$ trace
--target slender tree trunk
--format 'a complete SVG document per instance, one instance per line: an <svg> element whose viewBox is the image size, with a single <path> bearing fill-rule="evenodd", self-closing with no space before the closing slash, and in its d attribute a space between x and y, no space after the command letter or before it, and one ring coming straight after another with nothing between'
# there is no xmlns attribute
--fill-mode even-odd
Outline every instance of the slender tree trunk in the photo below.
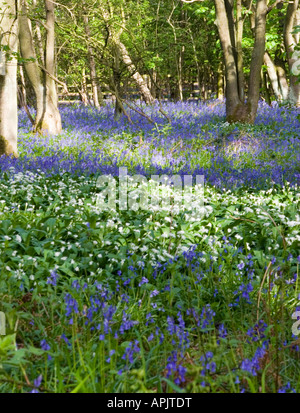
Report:
<svg viewBox="0 0 300 413"><path fill-rule="evenodd" d="M1 21L0 32L1 44L9 47L8 57L0 50L3 61L3 70L0 74L0 155L4 154L18 156L17 149L17 138L18 118L17 113L18 109L17 102L17 61L15 56L10 54L18 52L18 21L17 17L18 7L18 2L14 0L0 0L0 17Z"/></svg>
<svg viewBox="0 0 300 413"><path fill-rule="evenodd" d="M224 88L223 81L223 64L221 61L218 66L217 79L217 98L221 100L222 100L224 96L223 92Z"/></svg>
<svg viewBox="0 0 300 413"><path fill-rule="evenodd" d="M21 100L20 105L25 108L27 105L27 97L25 80L24 71L22 66L20 64L19 68L20 82L20 95L22 96Z"/></svg>
<svg viewBox="0 0 300 413"><path fill-rule="evenodd" d="M40 58L43 66L44 65L45 67L45 60L43 44L41 31L40 28L40 23L36 21L35 24L35 29L37 41L38 51L39 49ZM37 0L32 0L33 7L36 8L37 6Z"/></svg>
<svg viewBox="0 0 300 413"><path fill-rule="evenodd" d="M299 34L293 35L292 32L295 26L300 24L300 19L299 0L294 0L288 4L285 22L284 31L284 40L290 74L290 82L289 99L290 103L298 107L300 106L300 84L298 81L298 77L294 73L293 66L299 59L295 51L296 46L299 41Z"/></svg>
<svg viewBox="0 0 300 413"><path fill-rule="evenodd" d="M263 88L263 93L265 100L269 106L270 104L271 106L271 98L270 89L268 83L268 76L266 71L262 70L261 71L261 77Z"/></svg>
<svg viewBox="0 0 300 413"><path fill-rule="evenodd" d="M84 21L85 31L87 38L87 42L88 54L90 70L92 88L93 100L94 105L98 110L100 107L99 99L103 100L102 97L102 93L99 97L98 95L98 91L101 90L97 80L96 67L93 48L90 45L91 33L89 25L89 20L87 15L83 16Z"/></svg>
<svg viewBox="0 0 300 413"><path fill-rule="evenodd" d="M178 59L178 90L179 100L182 101L183 101L183 73L182 75L183 70L182 65L183 67L183 62L182 64L183 58L184 46L181 47L183 48L180 48Z"/></svg>
<svg viewBox="0 0 300 413"><path fill-rule="evenodd" d="M23 68L22 66L19 66L20 80L21 85L19 86L18 84L18 97L19 107L24 109L32 125L34 126L35 122L31 114L27 104L27 96L26 89L25 78Z"/></svg>
<svg viewBox="0 0 300 413"><path fill-rule="evenodd" d="M88 106L89 101L87 87L86 81L86 77L85 66L82 70L82 74L81 85L80 94L81 100L84 106Z"/></svg>
<svg viewBox="0 0 300 413"><path fill-rule="evenodd" d="M115 46L119 49L120 55L129 72L131 76L135 82L143 98L146 103L150 104L154 103L154 99L147 85L147 83L137 70L131 59L125 46L119 39L115 41Z"/></svg>
<svg viewBox="0 0 300 413"><path fill-rule="evenodd" d="M248 112L250 122L253 123L255 119L257 111L258 106L259 96L261 77L261 71L265 50L266 17L267 15L267 4L268 0L257 0L255 20L255 40L252 55L250 67L250 71L249 88L247 104L249 113Z"/></svg>
<svg viewBox="0 0 300 413"><path fill-rule="evenodd" d="M277 101L281 102L285 99L282 93L281 81L280 81L278 72L275 64L273 60L267 51L266 51L264 55L264 64L266 65L267 69L268 76L270 80L273 92Z"/></svg>
<svg viewBox="0 0 300 413"><path fill-rule="evenodd" d="M238 76L236 64L236 60L234 54L234 47L232 44L232 37L227 14L224 0L215 0L217 24L221 43L224 57L226 84L226 115L228 121L234 121L239 116L238 109L243 107L242 103L240 100L238 90Z"/></svg>
<svg viewBox="0 0 300 413"><path fill-rule="evenodd" d="M189 27L188 31L190 35L192 45L193 49L193 56L197 71L197 75L198 89L200 89L201 81L201 69L199 63L199 59L198 59L196 46L193 34L191 29Z"/></svg>
<svg viewBox="0 0 300 413"><path fill-rule="evenodd" d="M278 81L280 86L281 94L283 98L283 101L287 101L288 100L289 88L286 74L285 65L283 61L277 61L277 59L275 59L275 63L278 76Z"/></svg>
<svg viewBox="0 0 300 413"><path fill-rule="evenodd" d="M60 133L62 129L61 118L58 108L58 98L55 81L51 76L55 76L55 13L54 15L55 6L53 0L45 0L46 18L46 29L47 33L46 40L46 45L45 62L47 73L44 74L45 78L45 84L44 99L46 104L46 108L43 119L39 122L39 129L48 131L50 134L54 134L56 135Z"/></svg>
<svg viewBox="0 0 300 413"><path fill-rule="evenodd" d="M24 63L24 67L30 82L31 82L36 98L36 116L35 121L34 130L37 131L39 122L40 122L44 115L45 108L44 101L44 94L43 75L38 65L36 58L35 50L33 45L33 41L30 22L27 16L27 5L25 0L21 0L21 10L19 16L19 29L20 47L21 53L23 58L29 60ZM33 61L29 61L30 58Z"/></svg>
<svg viewBox="0 0 300 413"><path fill-rule="evenodd" d="M54 6L52 2L49 6L50 10L47 9L46 19L47 34L45 60L46 70L49 74L43 72L40 68L37 61L33 43L33 39L30 22L27 15L27 7L26 0L21 0L21 12L19 15L20 34L19 32L21 54L24 59L31 60L24 63L25 70L34 90L36 98L36 117L34 127L34 131L42 133L59 134L61 131L61 118L58 109L58 102L55 81L48 75L54 75L55 71L54 46Z"/></svg>
<svg viewBox="0 0 300 413"><path fill-rule="evenodd" d="M245 98L244 87L244 81L243 62L242 45L243 29L242 6L242 0L237 0L237 13L236 18L237 22L236 24L237 28L236 33L237 39L236 43L237 53L237 63L238 79L238 83L239 97L242 103L244 103Z"/></svg>
<svg viewBox="0 0 300 413"><path fill-rule="evenodd" d="M155 100L156 96L157 98L157 86L156 88L157 80L157 72L155 68L153 70L152 68L151 85L151 89L150 87L151 93L151 94Z"/></svg>
<svg viewBox="0 0 300 413"><path fill-rule="evenodd" d="M125 46L121 41L120 37L124 28L117 30L111 26L112 25L110 21L113 16L113 5L109 0L106 5L109 8L107 9L101 5L99 9L102 13L113 49L117 49L121 60L122 60L127 67L130 74L137 86L145 102L150 104L154 103L155 100L151 94L146 82L138 71L133 63L127 50ZM121 14L124 25L125 23L124 9L121 6Z"/></svg>
<svg viewBox="0 0 300 413"><path fill-rule="evenodd" d="M118 48L114 47L114 56L113 75L112 84L114 92L115 98L114 120L117 121L121 118L123 112L122 108L122 104L121 100L122 96L121 83L120 62L120 53Z"/></svg>

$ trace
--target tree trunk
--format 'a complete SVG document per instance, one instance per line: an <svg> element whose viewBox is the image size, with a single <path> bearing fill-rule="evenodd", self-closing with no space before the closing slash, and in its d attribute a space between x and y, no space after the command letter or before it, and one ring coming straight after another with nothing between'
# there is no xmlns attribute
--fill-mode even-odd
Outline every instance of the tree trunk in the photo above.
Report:
<svg viewBox="0 0 300 413"><path fill-rule="evenodd" d="M285 62L277 57L275 57L274 63L275 63L278 79L279 84L282 97L283 97L283 101L288 101L289 87L287 79L285 66Z"/></svg>
<svg viewBox="0 0 300 413"><path fill-rule="evenodd" d="M23 68L20 64L19 68L20 80L21 86L17 85L18 96L19 108L23 108L25 111L32 125L34 126L35 122L31 114L27 104L27 97L25 79Z"/></svg>
<svg viewBox="0 0 300 413"><path fill-rule="evenodd" d="M183 101L183 76L182 74L183 70L182 65L183 67L183 61L182 63L183 58L184 46L182 46L179 51L178 62L178 92L179 100L182 101Z"/></svg>
<svg viewBox="0 0 300 413"><path fill-rule="evenodd" d="M45 60L43 44L41 31L40 28L40 23L36 21L35 24L35 30L37 39L38 47L39 52L41 61L44 66L45 66ZM37 6L37 0L32 0L33 8L36 8Z"/></svg>
<svg viewBox="0 0 300 413"><path fill-rule="evenodd" d="M120 29L116 29L112 26L111 21L113 17L113 5L109 0L106 5L109 8L107 9L100 4L99 10L101 12L106 25L106 27L113 49L117 49L120 57L126 66L131 76L135 82L143 98L146 103L150 104L154 103L155 100L151 94L146 82L138 71L133 63L125 46L121 41L120 37L123 30L122 26ZM124 11L121 5L121 14L124 25L125 21Z"/></svg>
<svg viewBox="0 0 300 413"><path fill-rule="evenodd" d="M234 54L234 47L232 44L232 37L227 14L224 0L215 0L216 16L216 20L223 52L225 66L226 88L226 117L229 122L234 121L240 116L240 112L243 108L243 104L240 100L238 90L238 76L236 64L236 60Z"/></svg>
<svg viewBox="0 0 300 413"><path fill-rule="evenodd" d="M157 98L157 83L158 79L157 78L157 72L155 68L153 69L152 70L151 80L151 84L150 91L151 89L151 94L155 100L156 96Z"/></svg>
<svg viewBox="0 0 300 413"><path fill-rule="evenodd" d="M278 80L278 77L276 67L271 57L267 51L266 51L264 55L264 63L267 68L267 72L276 100L280 102L283 100Z"/></svg>
<svg viewBox="0 0 300 413"><path fill-rule="evenodd" d="M296 46L299 41L299 34L294 35L291 33L296 25L300 25L300 19L299 0L294 0L293 2L289 2L286 15L284 30L284 40L290 74L289 102L294 105L298 107L300 106L300 84L298 81L298 76L295 75L293 67L295 63L299 60L298 55L295 51Z"/></svg>
<svg viewBox="0 0 300 413"><path fill-rule="evenodd" d="M217 98L220 100L222 100L224 96L223 92L224 88L223 81L223 65L221 61L218 66L217 79Z"/></svg>
<svg viewBox="0 0 300 413"><path fill-rule="evenodd" d="M96 68L93 49L90 45L91 33L89 25L89 20L87 15L83 16L84 21L85 31L87 38L88 57L89 61L91 80L92 87L93 101L94 105L98 110L100 107L99 98L103 97L102 96L98 96L98 91L101 90L97 79ZM103 100L102 98L101 101Z"/></svg>
<svg viewBox="0 0 300 413"><path fill-rule="evenodd" d="M118 48L114 46L113 50L114 54L113 75L112 84L114 92L115 98L114 120L117 121L121 118L123 112L122 108L122 104L121 100L122 96L121 79L120 66L120 53Z"/></svg>
<svg viewBox="0 0 300 413"><path fill-rule="evenodd" d="M244 103L245 98L244 89L244 81L243 62L242 45L243 29L242 6L242 0L237 0L237 14L236 18L237 22L237 28L236 33L237 39L236 43L237 53L237 63L238 79L238 83L239 97L242 103Z"/></svg>
<svg viewBox="0 0 300 413"><path fill-rule="evenodd" d="M32 61L28 61L24 63L25 70L34 90L36 98L36 117L34 127L34 131L42 133L59 134L61 131L61 120L57 105L58 103L55 82L47 73L43 73L38 64L35 52L30 22L27 15L27 7L26 0L21 0L21 11L19 18L20 34L19 32L21 54L24 59L32 59ZM47 24L46 59L45 58L46 70L50 75L54 75L55 68L54 57L54 10L50 10L55 7L51 1L50 9L47 13L46 19Z"/></svg>
<svg viewBox="0 0 300 413"><path fill-rule="evenodd" d="M201 81L201 74L200 76L201 71L199 63L199 59L198 59L196 46L193 35L192 31L189 27L188 31L190 35L192 45L193 49L193 56L197 71L197 75L198 89L200 89Z"/></svg>
<svg viewBox="0 0 300 413"><path fill-rule="evenodd" d="M131 76L135 82L143 98L146 103L150 104L154 103L154 99L147 85L147 83L140 74L137 70L132 61L124 44L118 39L115 42L116 47L119 49L120 55L129 72Z"/></svg>
<svg viewBox="0 0 300 413"><path fill-rule="evenodd" d="M266 51L264 55L264 64L266 65L267 69L268 76L271 83L272 89L274 93L275 97L278 102L281 102L287 99L288 86L286 81L285 72L283 68L279 66L277 67L268 52Z"/></svg>
<svg viewBox="0 0 300 413"><path fill-rule="evenodd" d="M23 108L27 107L27 96L26 89L25 78L23 68L20 64L19 68L20 82L20 94L19 92L20 99L19 104L21 108Z"/></svg>
<svg viewBox="0 0 300 413"><path fill-rule="evenodd" d="M45 0L46 18L46 29L47 33L46 40L46 45L45 62L47 73L44 74L45 80L45 86L44 97L46 108L43 118L39 123L39 129L48 131L51 134L57 135L62 131L61 117L58 108L58 99L55 81L51 76L55 76L55 13L54 15L55 6L53 0Z"/></svg>
<svg viewBox="0 0 300 413"><path fill-rule="evenodd" d="M85 67L83 67L82 72L82 78L81 82L80 97L82 102L84 106L88 106L89 102L88 91L87 92L86 76Z"/></svg>
<svg viewBox="0 0 300 413"><path fill-rule="evenodd" d="M249 91L246 105L242 99L243 95L243 88L239 81L242 74L241 61L236 52L236 43L234 30L233 19L233 4L232 0L215 0L216 18L218 29L224 57L226 85L226 117L228 122L240 122L253 123L256 116L258 106L261 75L261 70L265 48L266 14L267 16L267 0L257 0L255 16L255 39L250 68ZM240 24L238 21L239 30L238 28L239 42L241 42L241 29ZM239 50L241 55L241 44L240 43Z"/></svg>
<svg viewBox="0 0 300 413"><path fill-rule="evenodd" d="M261 73L262 82L263 88L263 94L268 105L271 105L271 98L270 89L268 83L268 76L266 71L262 70Z"/></svg>
<svg viewBox="0 0 300 413"><path fill-rule="evenodd" d="M0 155L4 154L18 156L17 151L17 140L18 118L17 113L18 109L17 102L17 62L16 57L10 54L18 52L18 25L17 12L18 2L14 0L0 0L0 12L1 24L0 31L1 45L9 46L9 55L5 59L5 54L0 51L3 61L3 70L0 74Z"/></svg>
<svg viewBox="0 0 300 413"><path fill-rule="evenodd" d="M267 15L267 4L268 0L257 0L255 20L255 40L253 49L250 67L250 71L249 88L248 98L247 102L249 119L250 123L254 122L256 116L258 105L260 88L261 76L261 71L265 50L266 17Z"/></svg>
<svg viewBox="0 0 300 413"><path fill-rule="evenodd" d="M38 125L41 119L43 118L45 109L44 100L44 94L43 75L38 65L36 58L35 50L33 45L33 41L30 22L27 16L27 5L25 0L21 0L21 11L19 15L19 31L20 47L22 58L29 60L24 63L24 67L29 80L33 87L36 98L36 115L34 127L34 131L37 131ZM33 61L29 61L30 58Z"/></svg>

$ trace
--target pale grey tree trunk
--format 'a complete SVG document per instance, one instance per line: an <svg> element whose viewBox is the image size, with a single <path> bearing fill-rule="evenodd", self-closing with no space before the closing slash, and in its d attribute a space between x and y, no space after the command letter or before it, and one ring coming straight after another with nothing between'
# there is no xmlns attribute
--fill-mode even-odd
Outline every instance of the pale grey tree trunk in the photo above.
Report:
<svg viewBox="0 0 300 413"><path fill-rule="evenodd" d="M239 95L241 102L244 102L245 98L244 87L244 83L243 60L242 45L243 29L242 6L242 0L237 0L236 5L237 5L237 9L236 20L237 20L236 27L236 34L237 42L236 40L237 58L238 83Z"/></svg>
<svg viewBox="0 0 300 413"><path fill-rule="evenodd" d="M299 55L295 54L296 47L299 42L299 33L294 35L292 33L294 27L300 24L300 19L299 0L294 0L288 4L285 22L284 31L284 40L290 74L290 80L289 99L290 103L298 107L300 106L300 83L298 83L298 77L294 73L294 69L293 67L298 60L299 62Z"/></svg>
<svg viewBox="0 0 300 413"><path fill-rule="evenodd" d="M253 123L255 119L257 111L259 99L260 87L261 75L261 71L265 50L266 19L267 13L267 6L268 0L257 0L255 19L255 40L253 49L250 67L250 72L249 87L248 100L247 102L249 118L250 122Z"/></svg>
<svg viewBox="0 0 300 413"><path fill-rule="evenodd" d="M5 59L5 55L2 51L2 70L0 73L0 155L4 154L18 156L17 151L18 106L17 105L17 62L16 57L11 54L18 52L18 22L17 15L18 1L12 0L0 0L0 17L1 21L0 32L1 46L8 46L9 48L8 56Z"/></svg>
<svg viewBox="0 0 300 413"><path fill-rule="evenodd" d="M140 74L132 61L132 60L125 45L121 42L121 36L123 29L123 27L116 29L111 22L113 15L113 4L108 0L106 6L107 8L101 5L100 9L107 28L112 46L114 49L118 49L119 56L126 66L131 76L139 90L143 98L146 103L154 103L155 100L152 95L148 87L147 82ZM124 26L125 24L125 18L123 8L121 5L121 13Z"/></svg>
<svg viewBox="0 0 300 413"><path fill-rule="evenodd" d="M115 42L116 47L119 49L121 58L127 67L128 70L131 76L135 82L139 90L145 101L145 102L150 104L154 102L155 99L153 97L147 85L146 81L137 70L131 59L127 50L124 44L118 39Z"/></svg>
<svg viewBox="0 0 300 413"><path fill-rule="evenodd" d="M268 77L269 77L276 100L280 102L287 100L288 96L288 85L286 79L284 68L276 65L267 50L264 55L264 63L267 68Z"/></svg>
<svg viewBox="0 0 300 413"><path fill-rule="evenodd" d="M113 47L113 51L114 61L113 68L112 87L114 91L115 99L114 121L118 121L121 117L123 112L122 100L121 102L122 94L121 82L120 65L120 53L118 48L117 47Z"/></svg>
<svg viewBox="0 0 300 413"><path fill-rule="evenodd" d="M33 88L36 98L36 115L34 127L34 130L37 131L39 125L44 115L45 109L44 95L45 93L43 82L43 74L37 63L35 51L33 43L31 28L31 24L27 16L27 5L25 0L21 0L21 9L19 15L19 29L20 49L22 57L28 61L24 63L24 68L26 72L30 82ZM32 58L32 61L28 60Z"/></svg>
<svg viewBox="0 0 300 413"><path fill-rule="evenodd" d="M55 8L55 3L51 0L45 0L46 18L46 26L47 34L46 39L45 62L47 73L44 74L45 78L45 84L46 88L44 97L46 106L43 119L41 120L39 128L47 131L51 134L55 134L56 135L60 133L62 129L61 118L58 108L58 97L55 82L53 78L55 74L55 16L54 12Z"/></svg>
<svg viewBox="0 0 300 413"><path fill-rule="evenodd" d="M27 105L27 95L26 90L25 77L23 68L20 64L19 68L20 80L21 86L20 84L20 89L22 97L22 99L21 106L25 108Z"/></svg>
<svg viewBox="0 0 300 413"><path fill-rule="evenodd" d="M80 92L81 100L84 106L88 106L89 104L89 98L87 86L86 75L85 67L83 67L82 72L81 88Z"/></svg>
<svg viewBox="0 0 300 413"><path fill-rule="evenodd" d="M276 72L276 67L271 57L267 51L266 51L264 55L264 64L265 64L267 68L267 72L275 97L277 101L281 102L283 99L278 81L277 70Z"/></svg>
<svg viewBox="0 0 300 413"><path fill-rule="evenodd" d="M178 59L178 66L177 70L178 74L178 88L179 100L182 101L183 101L183 58L184 46L181 47L183 48L180 48Z"/></svg>
<svg viewBox="0 0 300 413"><path fill-rule="evenodd" d="M36 117L34 127L34 131L41 133L49 133L55 135L59 134L62 130L60 114L58 110L58 100L55 82L53 79L55 72L55 60L54 51L55 41L54 26L55 22L54 11L54 5L52 1L45 0L46 16L46 31L45 70L41 69L36 58L30 21L27 14L27 5L26 0L21 0L21 11L19 17L20 34L19 32L21 54L23 58L28 60L24 64L25 70L34 90L36 98Z"/></svg>
<svg viewBox="0 0 300 413"><path fill-rule="evenodd" d="M217 77L217 97L220 101L221 100L224 98L224 94L223 92L224 88L223 75L223 65L221 61L218 66Z"/></svg>
<svg viewBox="0 0 300 413"><path fill-rule="evenodd" d="M45 60L43 43L41 31L40 26L40 24L37 20L35 23L35 31L37 40L37 44L40 56L41 61L44 66L45 66ZM33 9L37 7L37 1L39 0L32 0Z"/></svg>
<svg viewBox="0 0 300 413"><path fill-rule="evenodd" d="M282 96L284 101L287 101L288 99L289 88L287 80L286 73L284 66L285 65L281 65L281 63L276 62L276 68L278 76L278 79Z"/></svg>
<svg viewBox="0 0 300 413"><path fill-rule="evenodd" d="M100 101L102 104L103 100L102 94L99 96L98 92L101 91L97 78L96 67L93 48L90 45L91 33L89 25L89 20L87 15L83 16L85 31L87 38L87 42L88 54L90 70L92 88L93 100L94 105L98 110L100 107Z"/></svg>

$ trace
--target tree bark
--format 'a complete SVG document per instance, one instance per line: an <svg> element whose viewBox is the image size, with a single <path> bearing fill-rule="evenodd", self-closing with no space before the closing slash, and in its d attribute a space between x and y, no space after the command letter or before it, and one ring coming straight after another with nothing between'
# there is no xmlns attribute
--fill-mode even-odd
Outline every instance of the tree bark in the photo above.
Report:
<svg viewBox="0 0 300 413"><path fill-rule="evenodd" d="M270 104L271 106L271 95L269 86L268 81L268 76L267 72L262 70L261 73L262 82L263 88L263 93L265 100L269 106Z"/></svg>
<svg viewBox="0 0 300 413"><path fill-rule="evenodd" d="M266 65L267 69L268 76L271 83L272 89L274 93L276 100L280 102L287 100L288 94L288 85L286 79L284 68L280 66L276 66L275 62L273 60L267 50L264 55L264 64Z"/></svg>
<svg viewBox="0 0 300 413"><path fill-rule="evenodd" d="M223 79L223 65L221 61L218 66L217 77L217 98L220 100L222 100L224 96L223 92L224 88Z"/></svg>
<svg viewBox="0 0 300 413"><path fill-rule="evenodd" d="M245 98L244 89L244 81L243 62L242 45L243 29L242 6L242 0L237 0L237 15L236 17L237 23L236 22L237 27L236 34L237 39L236 43L237 53L237 61L238 81L239 97L242 103L244 103Z"/></svg>
<svg viewBox="0 0 300 413"><path fill-rule="evenodd" d="M266 17L267 15L267 4L268 0L257 0L255 20L255 40L252 55L250 68L249 90L247 103L249 114L248 112L250 123L254 122L256 116L258 105L260 88L261 76L261 71L265 50Z"/></svg>
<svg viewBox="0 0 300 413"><path fill-rule="evenodd" d="M299 40L299 35L293 35L292 32L295 26L300 24L300 19L299 0L294 0L293 2L289 2L287 10L284 28L284 40L288 63L289 67L290 77L289 102L294 105L298 107L300 106L300 83L298 83L298 76L293 75L293 65L299 60L295 54L295 48Z"/></svg>
<svg viewBox="0 0 300 413"><path fill-rule="evenodd" d="M147 83L140 74L137 70L131 59L127 50L124 44L118 39L115 42L116 47L119 49L120 55L129 72L131 76L135 82L143 98L146 103L150 104L154 103L154 99L147 85Z"/></svg>
<svg viewBox="0 0 300 413"><path fill-rule="evenodd" d="M274 64L275 63L278 76L278 79L282 96L283 97L283 101L287 101L288 100L289 88L288 84L287 79L286 73L285 66L284 62L281 62L276 59L275 60Z"/></svg>
<svg viewBox="0 0 300 413"><path fill-rule="evenodd" d="M257 0L255 15L255 27L254 29L255 39L250 68L249 91L246 105L243 99L243 87L240 81L243 77L243 73L241 65L241 23L238 21L238 39L240 43L239 50L240 58L236 52L236 39L237 33L234 33L233 21L233 4L232 0L215 0L215 4L218 30L224 57L226 85L226 117L228 122L240 122L253 123L255 119L258 107L260 83L261 79L261 70L265 49L265 39L267 6L267 0ZM241 10L240 9L237 14L240 19Z"/></svg>
<svg viewBox="0 0 300 413"><path fill-rule="evenodd" d="M25 70L34 90L36 98L36 118L33 130L40 133L48 133L56 135L60 133L62 128L61 123L61 118L58 109L58 102L55 82L49 75L54 75L55 71L54 44L54 4L46 0L45 4L46 8L46 23L47 31L45 61L46 70L48 74L42 71L39 67L33 43L33 39L30 22L28 18L26 0L21 0L21 11L19 18L20 34L19 32L21 56L27 60L24 64ZM46 7L50 7L49 11Z"/></svg>
<svg viewBox="0 0 300 413"><path fill-rule="evenodd" d="M36 58L35 50L33 45L33 41L30 22L27 15L27 5L25 0L21 0L21 11L19 15L19 29L20 49L22 57L27 60L24 64L25 71L34 90L36 98L36 115L34 127L34 131L36 131L38 127L39 122L43 117L45 109L44 106L44 94L43 75L38 65ZM33 59L30 62L29 59Z"/></svg>
<svg viewBox="0 0 300 413"><path fill-rule="evenodd" d="M227 14L224 0L215 0L216 16L217 17L216 22L218 27L219 35L222 47L224 58L225 67L226 87L226 115L228 121L234 121L236 114L237 108L242 108L242 103L240 100L238 90L238 76L235 56L234 55L234 47L232 44L232 37Z"/></svg>
<svg viewBox="0 0 300 413"><path fill-rule="evenodd" d="M0 34L2 39L1 44L9 47L8 55L3 63L3 75L0 74L0 155L4 154L18 156L17 147L17 140L18 118L17 113L18 109L17 102L17 58L11 54L18 52L18 21L17 17L18 9L18 2L14 0L0 0L0 15L1 21ZM1 53L3 60L5 54Z"/></svg>
<svg viewBox="0 0 300 413"><path fill-rule="evenodd" d="M90 45L91 32L90 29L89 24L89 20L87 15L83 16L85 31L87 38L87 43L88 55L90 70L92 88L93 100L94 106L98 109L100 108L100 104L99 100L103 101L102 96L98 96L98 92L100 89L97 78L95 61L93 49Z"/></svg>
<svg viewBox="0 0 300 413"><path fill-rule="evenodd" d="M114 120L117 121L121 118L123 111L121 99L122 97L121 79L120 66L120 56L119 49L115 47L113 47L113 54L114 58L113 71L112 85L114 92L115 97L115 101Z"/></svg>
<svg viewBox="0 0 300 413"><path fill-rule="evenodd" d="M53 0L45 0L46 18L46 32L47 30L46 41L45 60L46 70L50 74L44 73L45 81L45 88L44 99L46 104L46 108L43 119L39 122L39 129L48 131L51 134L57 135L62 131L61 117L58 108L58 98L55 81L51 76L55 76L55 13L54 15L55 6Z"/></svg>
<svg viewBox="0 0 300 413"><path fill-rule="evenodd" d="M40 28L40 23L36 21L35 24L35 30L37 41L38 48L40 56L41 61L43 66L45 66L45 60L43 44L41 31ZM37 7L37 1L39 0L32 0L33 9Z"/></svg>
<svg viewBox="0 0 300 413"><path fill-rule="evenodd" d="M25 80L24 71L22 66L20 64L19 68L20 80L21 85L20 86L20 93L22 96L22 100L18 103L20 103L20 107L21 107L25 108L27 105L27 97Z"/></svg>
<svg viewBox="0 0 300 413"><path fill-rule="evenodd" d="M82 76L80 94L81 100L84 106L88 106L89 102L89 99L87 87L86 76L85 67L83 67L82 72Z"/></svg>
<svg viewBox="0 0 300 413"><path fill-rule="evenodd" d="M113 9L112 5L108 0L108 4L107 4L109 11L101 6L100 9L102 13L113 49L117 49L120 57L126 66L131 76L135 82L143 98L146 103L150 104L154 103L155 100L151 94L146 82L138 71L133 63L127 50L124 44L122 43L120 38L123 30L123 28L115 29L110 22L113 13ZM125 24L125 20L124 13L121 6L121 13L123 21L123 24Z"/></svg>

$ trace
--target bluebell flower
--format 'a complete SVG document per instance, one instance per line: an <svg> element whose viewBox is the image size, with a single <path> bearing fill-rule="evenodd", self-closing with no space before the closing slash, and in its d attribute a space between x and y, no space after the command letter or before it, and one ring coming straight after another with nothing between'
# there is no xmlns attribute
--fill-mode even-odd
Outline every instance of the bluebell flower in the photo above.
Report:
<svg viewBox="0 0 300 413"><path fill-rule="evenodd" d="M278 393L296 393L296 391L291 385L289 381L286 385L281 387L278 391Z"/></svg>
<svg viewBox="0 0 300 413"><path fill-rule="evenodd" d="M146 283L147 283L150 281L145 277L143 275L142 279L139 284L139 287Z"/></svg>
<svg viewBox="0 0 300 413"><path fill-rule="evenodd" d="M59 276L56 271L52 270L50 272L50 277L47 278L47 284L49 284L55 286L57 285L57 281L59 277Z"/></svg>
<svg viewBox="0 0 300 413"><path fill-rule="evenodd" d="M45 351L51 350L50 349L51 347L50 346L46 341L44 338L40 343L41 349Z"/></svg>
<svg viewBox="0 0 300 413"><path fill-rule="evenodd" d="M237 265L237 267L240 271L241 270L245 267L245 263L243 261Z"/></svg>

